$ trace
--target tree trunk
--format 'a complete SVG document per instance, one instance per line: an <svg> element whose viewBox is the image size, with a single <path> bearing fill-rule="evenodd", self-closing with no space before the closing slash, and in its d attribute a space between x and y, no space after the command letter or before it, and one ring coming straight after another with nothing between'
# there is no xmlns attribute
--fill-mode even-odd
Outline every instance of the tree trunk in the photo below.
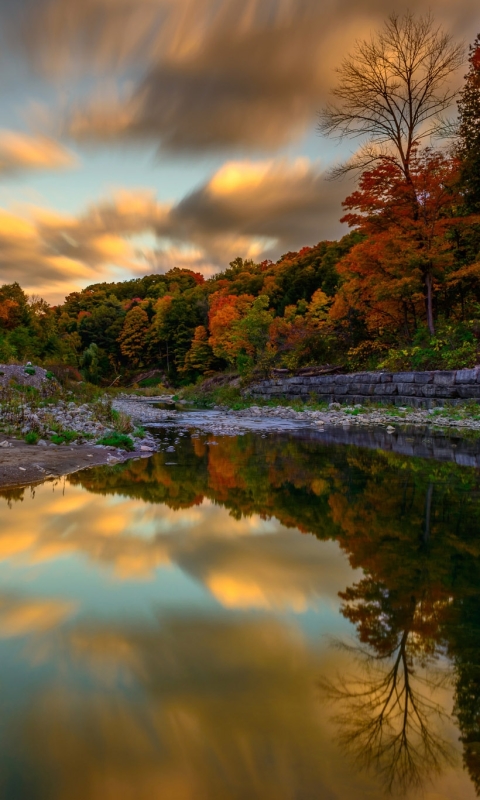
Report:
<svg viewBox="0 0 480 800"><path fill-rule="evenodd" d="M430 334L433 336L435 335L435 330L433 314L433 280L431 274L427 274L425 277L426 293L427 318L427 322Z"/></svg>

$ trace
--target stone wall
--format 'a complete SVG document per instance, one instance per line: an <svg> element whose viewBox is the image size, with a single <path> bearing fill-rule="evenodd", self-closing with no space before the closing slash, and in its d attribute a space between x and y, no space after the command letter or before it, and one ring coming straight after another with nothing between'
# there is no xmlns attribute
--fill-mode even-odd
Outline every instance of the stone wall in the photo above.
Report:
<svg viewBox="0 0 480 800"><path fill-rule="evenodd" d="M247 393L254 398L265 399L285 398L290 399L313 399L344 403L352 405L370 402L427 408L444 405L446 402L456 404L470 400L480 401L480 367L477 368L447 371L403 372L396 373L384 372L372 372L345 374L331 374L312 377L289 377L273 378L252 385Z"/></svg>

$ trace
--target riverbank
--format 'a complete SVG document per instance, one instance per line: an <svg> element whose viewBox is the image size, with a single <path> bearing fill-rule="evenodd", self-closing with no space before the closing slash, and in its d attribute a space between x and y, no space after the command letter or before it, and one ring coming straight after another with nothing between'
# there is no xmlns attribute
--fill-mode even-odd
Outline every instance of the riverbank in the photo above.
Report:
<svg viewBox="0 0 480 800"><path fill-rule="evenodd" d="M57 478L91 466L116 464L132 458L149 457L159 445L154 436L140 427L135 428L128 416L114 410L109 395L100 396L88 401L63 390L52 381L46 384L45 370L32 367L31 374L22 368L6 366L2 368L3 377L7 372L8 383L0 388L0 488L14 487L37 483L50 477ZM17 370L15 387L10 384L12 369Z"/></svg>
<svg viewBox="0 0 480 800"><path fill-rule="evenodd" d="M225 404L212 407L216 412L215 421L202 409L198 408L188 411L179 406L177 411L154 408L163 402L170 401L170 397L140 398L134 395L119 395L112 404L116 411L130 415L133 423L138 425L173 424L177 425L194 424L230 436L241 430L280 430L295 427L315 426L319 428L327 426L382 428L392 432L406 428L414 428L420 431L445 432L456 432L466 435L480 436L480 405L473 404L451 407L439 407L427 410L406 407L362 405L349 406L332 403L324 408L307 407L299 408L282 405L260 405L252 404L240 409L230 408Z"/></svg>
<svg viewBox="0 0 480 800"><path fill-rule="evenodd" d="M0 439L0 488L10 488L39 483L49 478L59 478L93 466L112 465L133 458L147 457L154 452L155 446L144 445L130 452L113 447L87 444L74 446L60 446L45 444L37 445L33 447L18 439L9 437Z"/></svg>
<svg viewBox="0 0 480 800"><path fill-rule="evenodd" d="M173 404L171 396L145 397L136 395L120 394L107 403L94 404L59 401L54 405L34 410L25 405L22 410L22 425L9 434L0 434L0 488L12 487L38 483L48 478L58 478L92 466L112 465L133 458L147 457L163 447L152 431L156 428L171 428L177 431L209 434L213 446L215 436L240 436L248 432L256 432L264 436L308 429L323 435L324 441L337 441L340 434L341 442L396 450L413 455L421 455L458 461L470 466L480 466L478 454L462 449L457 440L480 440L480 407L439 408L427 410L397 407L340 406L334 402L325 409L253 404L236 410L225 405L211 409L188 409ZM131 427L129 448L119 445L123 438L111 423L100 421L102 414ZM30 434L36 435L28 445L24 439Z"/></svg>

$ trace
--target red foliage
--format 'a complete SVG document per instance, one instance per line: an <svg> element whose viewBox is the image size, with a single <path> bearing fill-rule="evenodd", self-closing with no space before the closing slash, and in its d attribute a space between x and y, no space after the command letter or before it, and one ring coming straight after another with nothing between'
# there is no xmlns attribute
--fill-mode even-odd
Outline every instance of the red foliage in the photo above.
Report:
<svg viewBox="0 0 480 800"><path fill-rule="evenodd" d="M470 61L472 65L476 71L480 71L480 47L477 47L470 59Z"/></svg>
<svg viewBox="0 0 480 800"><path fill-rule="evenodd" d="M339 271L346 279L342 293L337 298L331 313L336 319L344 315L345 306L355 306L365 314L368 327L376 331L386 325L398 325L402 318L408 331L407 307L415 319L423 315L426 301L428 325L433 334L433 295L437 287L448 279L448 272L454 267L454 237L446 235L451 229L460 229L472 220L456 214L461 202L456 183L459 167L457 160L429 149L414 154L411 163L410 181L406 179L398 167L388 160L362 174L358 189L347 198L342 206L350 211L341 219L365 234L366 240L354 247L338 266Z"/></svg>

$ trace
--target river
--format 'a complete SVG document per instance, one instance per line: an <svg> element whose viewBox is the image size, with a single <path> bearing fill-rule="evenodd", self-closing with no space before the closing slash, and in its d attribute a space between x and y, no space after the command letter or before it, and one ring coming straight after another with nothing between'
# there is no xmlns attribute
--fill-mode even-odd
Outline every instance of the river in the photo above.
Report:
<svg viewBox="0 0 480 800"><path fill-rule="evenodd" d="M0 799L7 800L375 800L389 796L433 800L473 800L480 789L480 471L471 467L354 445L323 443L307 431L219 436L212 433L155 429L163 448L151 457L109 467L97 467L34 487L1 491L0 504Z"/></svg>

